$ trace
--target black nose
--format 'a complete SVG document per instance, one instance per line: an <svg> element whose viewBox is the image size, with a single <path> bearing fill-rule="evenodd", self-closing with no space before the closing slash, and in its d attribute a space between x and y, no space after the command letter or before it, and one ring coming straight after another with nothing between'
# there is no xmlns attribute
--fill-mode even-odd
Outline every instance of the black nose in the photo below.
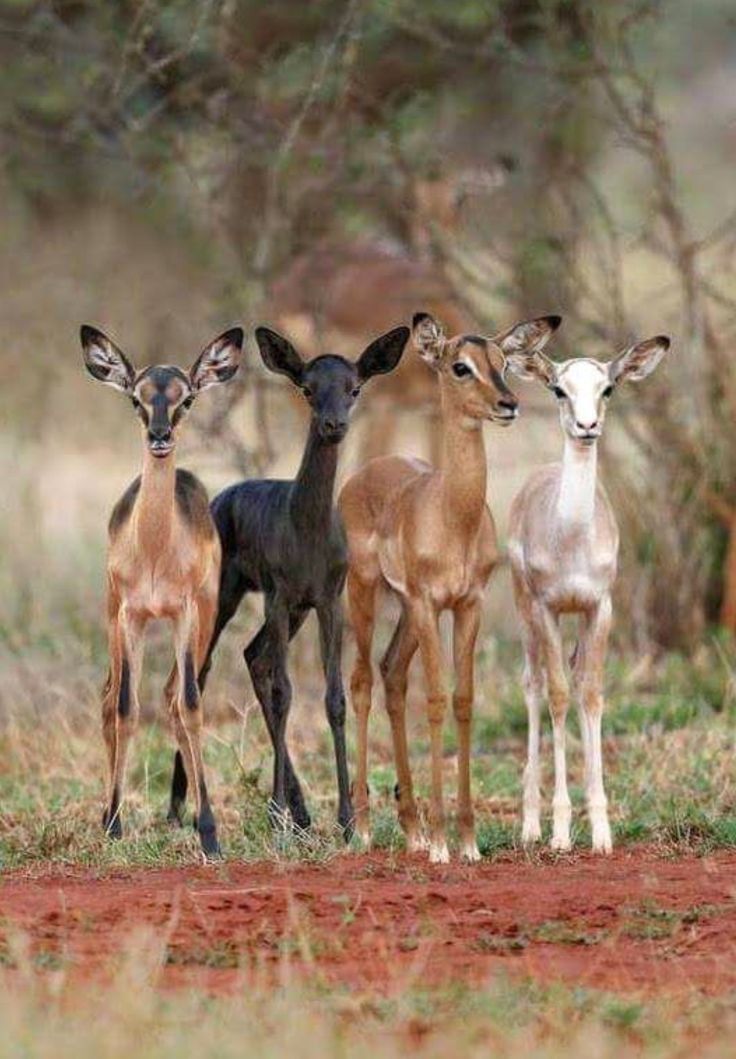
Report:
<svg viewBox="0 0 736 1059"><path fill-rule="evenodd" d="M595 430L598 426L598 421L596 420L590 423L583 423L579 421L576 421L576 425L580 430L585 431L590 431Z"/></svg>
<svg viewBox="0 0 736 1059"><path fill-rule="evenodd" d="M498 402L498 407L510 412L515 412L518 408L518 401L513 398L501 398Z"/></svg>
<svg viewBox="0 0 736 1059"><path fill-rule="evenodd" d="M323 423L326 430L332 433L336 433L343 430L347 427L347 420L332 416L324 417Z"/></svg>
<svg viewBox="0 0 736 1059"><path fill-rule="evenodd" d="M171 426L167 425L165 426L150 426L148 433L149 439L152 441L170 441L172 434Z"/></svg>

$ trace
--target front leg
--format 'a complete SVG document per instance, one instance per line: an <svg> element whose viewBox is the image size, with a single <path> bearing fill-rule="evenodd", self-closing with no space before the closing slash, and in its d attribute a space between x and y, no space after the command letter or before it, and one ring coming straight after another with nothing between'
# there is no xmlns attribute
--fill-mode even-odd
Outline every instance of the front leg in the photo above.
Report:
<svg viewBox="0 0 736 1059"><path fill-rule="evenodd" d="M461 844L461 856L470 861L478 861L480 857L475 838L474 819L471 792L470 765L472 712L474 695L474 667L475 647L480 624L481 610L480 600L474 597L457 608L454 613L454 638L453 649L456 681L453 699L453 707L458 733L458 821Z"/></svg>
<svg viewBox="0 0 736 1059"><path fill-rule="evenodd" d="M338 809L338 820L347 843L352 837L354 826L354 815L350 792L345 739L345 723L346 705L341 666L343 618L340 597L336 596L317 608L320 633L321 655L326 684L325 707L332 734L335 754L339 800Z"/></svg>
<svg viewBox="0 0 736 1059"><path fill-rule="evenodd" d="M170 705L173 723L183 766L195 804L194 825L198 833L203 854L208 859L218 859L221 855L214 816L211 808L205 774L201 740L203 717L201 697L197 676L200 653L199 638L199 613L195 604L188 600L175 623L175 639L177 678Z"/></svg>
<svg viewBox="0 0 736 1059"><path fill-rule="evenodd" d="M446 839L443 794L443 763L442 732L447 703L447 696L444 685L441 647L437 613L430 600L411 601L411 617L416 635L424 672L427 698L427 709L430 733L431 765L430 836L430 863L449 863L449 853Z"/></svg>
<svg viewBox="0 0 736 1059"><path fill-rule="evenodd" d="M569 704L569 691L564 661L562 643L557 616L544 604L537 601L532 606L532 616L535 632L539 639L547 677L549 705L553 729L555 784L553 800L553 831L551 845L552 849L564 851L571 848L570 830L571 818L571 805L567 785L566 762L566 720Z"/></svg>
<svg viewBox="0 0 736 1059"><path fill-rule="evenodd" d="M579 697L581 726L585 759L585 778L586 798L592 837L593 852L608 853L612 852L612 842L603 777L601 727L604 706L603 691L604 668L612 616L611 595L605 594L595 611L582 619L581 641L579 646L580 656L576 681Z"/></svg>

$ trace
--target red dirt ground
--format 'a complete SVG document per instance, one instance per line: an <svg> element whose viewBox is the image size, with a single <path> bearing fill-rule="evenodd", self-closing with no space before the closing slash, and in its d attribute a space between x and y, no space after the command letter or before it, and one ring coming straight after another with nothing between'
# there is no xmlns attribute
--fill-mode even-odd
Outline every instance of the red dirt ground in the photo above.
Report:
<svg viewBox="0 0 736 1059"><path fill-rule="evenodd" d="M714 994L736 989L736 853L719 852L708 857L666 857L654 850L625 847L608 860L584 854L531 862L520 855L475 866L432 867L421 857L345 854L322 866L227 863L221 866L154 871L130 870L96 877L77 869L40 874L11 874L0 883L0 958L6 936L19 928L29 935L40 968L60 958L81 976L107 975L138 928L149 928L167 947L161 985L196 984L215 991L231 989L242 980L243 969L276 977L306 972L310 978L356 990L392 991L456 981L478 983L500 971L600 988L649 993L693 990Z"/></svg>

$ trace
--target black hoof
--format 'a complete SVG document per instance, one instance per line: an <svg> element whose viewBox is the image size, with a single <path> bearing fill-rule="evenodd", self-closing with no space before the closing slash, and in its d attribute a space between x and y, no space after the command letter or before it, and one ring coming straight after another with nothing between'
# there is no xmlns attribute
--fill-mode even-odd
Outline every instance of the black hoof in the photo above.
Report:
<svg viewBox="0 0 736 1059"><path fill-rule="evenodd" d="M303 805L298 807L291 807L290 810L293 822L297 828L303 831L308 831L311 827L311 818L309 813Z"/></svg>
<svg viewBox="0 0 736 1059"><path fill-rule="evenodd" d="M222 851L215 830L206 830L199 832L200 840L202 851L207 860L214 861L219 861L223 859Z"/></svg>
<svg viewBox="0 0 736 1059"><path fill-rule="evenodd" d="M111 820L109 820L109 815L106 809L103 814L102 822L103 828L107 836L114 840L118 840L122 838L122 826L119 813L115 813Z"/></svg>
<svg viewBox="0 0 736 1059"><path fill-rule="evenodd" d="M397 802L400 800L400 787L398 783L398 781L394 786L394 797Z"/></svg>
<svg viewBox="0 0 736 1059"><path fill-rule="evenodd" d="M177 805L172 804L169 808L166 819L169 824L173 826L180 827L184 827L184 808L183 804Z"/></svg>

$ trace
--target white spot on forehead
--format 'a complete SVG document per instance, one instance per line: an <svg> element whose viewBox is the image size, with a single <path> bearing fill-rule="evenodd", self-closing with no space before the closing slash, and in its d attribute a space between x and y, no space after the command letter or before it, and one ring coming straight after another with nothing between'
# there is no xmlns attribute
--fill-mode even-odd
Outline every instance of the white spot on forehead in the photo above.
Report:
<svg viewBox="0 0 736 1059"><path fill-rule="evenodd" d="M564 362L558 367L557 378L567 387L577 391L595 388L608 381L608 373L606 365L590 358L579 358Z"/></svg>

